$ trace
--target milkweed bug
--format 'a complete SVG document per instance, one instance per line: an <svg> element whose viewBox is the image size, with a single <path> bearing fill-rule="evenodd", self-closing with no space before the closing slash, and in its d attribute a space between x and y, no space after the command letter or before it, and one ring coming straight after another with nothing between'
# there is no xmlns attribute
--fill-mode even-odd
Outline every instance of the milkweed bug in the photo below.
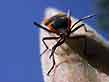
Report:
<svg viewBox="0 0 109 82"><path fill-rule="evenodd" d="M82 21L93 17L95 16L94 14L86 16L80 19L72 25L72 19L71 21L70 11L68 11L67 14L61 13L60 13L45 20L43 24L46 26L41 26L43 25L36 23L38 22L34 22L34 24L35 26L40 28L50 33L53 33L59 35L56 37L44 37L42 40L42 41L44 44L46 48L42 54L43 54L47 51L48 47L46 43L45 44L45 40L54 40L59 39L56 44L52 47L52 49L51 53L49 57L50 59L52 56L53 63L52 67L50 69L47 74L48 76L54 67L55 65L54 51L55 53L56 48L64 43L66 39L72 39L76 38L74 37L69 36L74 32L78 30L79 28L84 27L84 29L87 33L88 31L85 25L86 24L82 24L73 29L74 25L75 26ZM47 27L49 28L46 28Z"/></svg>

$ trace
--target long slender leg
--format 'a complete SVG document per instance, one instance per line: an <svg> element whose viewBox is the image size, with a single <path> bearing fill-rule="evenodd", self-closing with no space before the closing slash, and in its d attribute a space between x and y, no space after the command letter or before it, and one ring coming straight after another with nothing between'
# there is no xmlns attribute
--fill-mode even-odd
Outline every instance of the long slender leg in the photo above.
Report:
<svg viewBox="0 0 109 82"><path fill-rule="evenodd" d="M41 56L47 51L48 47L45 41L46 40L50 40L54 39L55 40L60 38L58 37L44 37L42 40L42 41L46 48L42 53Z"/></svg>
<svg viewBox="0 0 109 82"><path fill-rule="evenodd" d="M78 26L71 31L70 34L78 30L79 28L84 27L84 30L87 32L91 32L89 31L88 31L85 25L86 24L82 24Z"/></svg>
<svg viewBox="0 0 109 82"><path fill-rule="evenodd" d="M97 15L93 14L92 14L87 16L86 16L80 19L75 23L71 26L71 29L77 24L82 21L93 17Z"/></svg>
<svg viewBox="0 0 109 82"><path fill-rule="evenodd" d="M52 49L51 55L48 57L51 58L52 56L53 63L52 67L50 69L47 74L48 76L50 73L53 69L55 65L55 62L54 53L57 47L64 43L65 40L64 39L60 39L54 46Z"/></svg>
<svg viewBox="0 0 109 82"><path fill-rule="evenodd" d="M33 22L34 25L38 27L43 29L44 30L48 32L53 33L53 32L48 29L40 24L36 23L38 22Z"/></svg>
<svg viewBox="0 0 109 82"><path fill-rule="evenodd" d="M65 39L60 39L54 46L52 49L51 55L48 57L51 58L53 56L55 51L57 47L64 43Z"/></svg>
<svg viewBox="0 0 109 82"><path fill-rule="evenodd" d="M72 30L70 34L74 32L80 28L83 27L85 31L85 32L89 32L93 33L93 31L87 30L87 26L86 28L85 24L82 24L80 25L74 29Z"/></svg>
<svg viewBox="0 0 109 82"><path fill-rule="evenodd" d="M47 73L48 77L50 73L53 69L56 63L55 61L54 54L52 57L53 63L52 67L50 69Z"/></svg>
<svg viewBox="0 0 109 82"><path fill-rule="evenodd" d="M80 25L72 30L70 34L74 32L83 26L85 25L83 24Z"/></svg>

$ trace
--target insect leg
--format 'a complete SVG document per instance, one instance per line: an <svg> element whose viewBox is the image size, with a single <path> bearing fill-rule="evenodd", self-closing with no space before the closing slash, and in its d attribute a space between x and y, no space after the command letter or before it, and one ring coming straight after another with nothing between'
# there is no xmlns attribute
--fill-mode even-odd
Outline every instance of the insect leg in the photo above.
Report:
<svg viewBox="0 0 109 82"><path fill-rule="evenodd" d="M52 67L50 69L47 74L48 76L50 73L53 69L55 65L55 62L54 53L57 47L64 43L65 40L64 39L60 39L54 46L52 49L51 55L48 57L51 58L52 56L53 63Z"/></svg>
<svg viewBox="0 0 109 82"><path fill-rule="evenodd" d="M64 43L65 39L60 39L54 46L52 49L51 55L48 57L51 58L53 56L55 51L57 47Z"/></svg>
<svg viewBox="0 0 109 82"><path fill-rule="evenodd" d="M55 61L54 54L52 57L53 63L52 67L50 69L47 74L49 76L50 73L53 69L56 63Z"/></svg>
<svg viewBox="0 0 109 82"><path fill-rule="evenodd" d="M92 14L87 16L86 16L80 19L75 23L71 26L71 29L77 24L82 21L93 17L97 15L93 14Z"/></svg>
<svg viewBox="0 0 109 82"><path fill-rule="evenodd" d="M40 24L36 23L38 22L33 22L34 25L38 27L43 29L44 30L48 32L53 33L53 32L48 29Z"/></svg>
<svg viewBox="0 0 109 82"><path fill-rule="evenodd" d="M78 26L72 30L70 34L74 32L83 26L85 25L83 24L82 24Z"/></svg>
<svg viewBox="0 0 109 82"><path fill-rule="evenodd" d="M93 33L93 31L88 30L86 26L84 25L86 24L82 24L76 27L76 28L71 31L71 33L75 32L77 30L82 27L84 28L85 32L89 32Z"/></svg>
<svg viewBox="0 0 109 82"><path fill-rule="evenodd" d="M53 40L58 39L60 38L58 37L44 37L42 40L42 41L46 48L41 54L40 56L41 56L47 51L48 47L45 41L46 40L50 40L55 39Z"/></svg>

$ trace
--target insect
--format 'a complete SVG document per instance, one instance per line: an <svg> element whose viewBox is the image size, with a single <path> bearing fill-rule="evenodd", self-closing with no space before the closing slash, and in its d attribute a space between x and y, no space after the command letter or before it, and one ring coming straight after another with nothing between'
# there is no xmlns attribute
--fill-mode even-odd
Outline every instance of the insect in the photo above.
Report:
<svg viewBox="0 0 109 82"><path fill-rule="evenodd" d="M70 11L68 10L67 14L63 13L59 13L56 15L51 17L44 21L44 23L42 23L46 26L41 26L43 25L36 23L38 22L34 22L34 24L35 26L40 28L50 33L53 33L59 35L56 37L44 37L42 40L42 41L44 44L46 48L43 53L43 54L47 51L48 47L46 43L45 44L45 40L55 40L59 39L58 40L54 46L52 48L51 53L49 57L50 58L52 58L53 62L53 64L49 71L48 72L47 74L48 76L53 69L55 65L55 62L54 53L57 47L63 44L66 40L67 39L73 39L77 37L74 37L70 36L73 32L77 31L79 28L83 27L86 32L88 32L87 28L86 28L85 24L82 24L73 29L73 27L82 21L93 17L95 16L94 14L86 16L80 19L72 25L71 14L70 16Z"/></svg>

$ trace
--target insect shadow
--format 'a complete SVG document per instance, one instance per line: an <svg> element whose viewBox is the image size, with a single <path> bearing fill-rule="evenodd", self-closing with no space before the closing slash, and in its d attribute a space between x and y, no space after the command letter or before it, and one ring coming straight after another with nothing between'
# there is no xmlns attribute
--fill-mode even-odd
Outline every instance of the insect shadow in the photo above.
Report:
<svg viewBox="0 0 109 82"><path fill-rule="evenodd" d="M102 42L98 41L93 38L83 35L82 34L80 39L80 36L78 39L68 40L67 39L66 43L74 52L79 54L82 58L86 60L88 63L89 64L100 72L102 72L108 75L109 75L109 46L105 46L107 45ZM71 44L72 42L72 46Z"/></svg>

